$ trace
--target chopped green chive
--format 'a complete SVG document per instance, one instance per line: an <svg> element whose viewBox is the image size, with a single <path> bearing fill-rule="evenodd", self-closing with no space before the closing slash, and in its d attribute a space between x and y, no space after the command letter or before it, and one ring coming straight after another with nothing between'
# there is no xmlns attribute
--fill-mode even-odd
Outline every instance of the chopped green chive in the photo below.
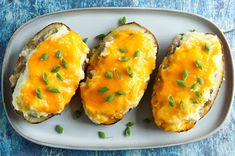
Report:
<svg viewBox="0 0 235 156"><path fill-rule="evenodd" d="M80 118L82 114L81 110L76 110L73 114L74 119L76 119Z"/></svg>
<svg viewBox="0 0 235 156"><path fill-rule="evenodd" d="M114 95L115 94L111 95L107 97L106 96L105 102L110 102L114 99Z"/></svg>
<svg viewBox="0 0 235 156"><path fill-rule="evenodd" d="M62 58L63 55L61 51L59 50L57 50L56 55L56 57L61 58Z"/></svg>
<svg viewBox="0 0 235 156"><path fill-rule="evenodd" d="M48 90L49 91L53 93L60 93L60 91L56 88L49 87Z"/></svg>
<svg viewBox="0 0 235 156"><path fill-rule="evenodd" d="M210 49L209 45L206 43L204 49L205 47L205 50L208 54L210 50Z"/></svg>
<svg viewBox="0 0 235 156"><path fill-rule="evenodd" d="M125 24L126 22L126 17L124 17L126 16L122 17L121 22L121 24Z"/></svg>
<svg viewBox="0 0 235 156"><path fill-rule="evenodd" d="M49 84L48 77L47 73L45 71L42 75L42 77L44 81L44 82L47 86Z"/></svg>
<svg viewBox="0 0 235 156"><path fill-rule="evenodd" d="M128 127L131 127L135 124L133 122L129 122L125 125Z"/></svg>
<svg viewBox="0 0 235 156"><path fill-rule="evenodd" d="M65 69L66 68L68 67L68 63L63 59L62 60L62 65Z"/></svg>
<svg viewBox="0 0 235 156"><path fill-rule="evenodd" d="M153 123L153 119L151 118L146 118L142 120L144 121L143 122L147 124L151 123L152 121Z"/></svg>
<svg viewBox="0 0 235 156"><path fill-rule="evenodd" d="M105 34L100 34L96 36L96 38L102 40L105 36Z"/></svg>
<svg viewBox="0 0 235 156"><path fill-rule="evenodd" d="M197 81L199 84L203 84L204 82L204 81L200 76L199 78L198 76Z"/></svg>
<svg viewBox="0 0 235 156"><path fill-rule="evenodd" d="M126 137L131 135L131 132L130 127L127 126L124 131L124 136L126 136Z"/></svg>
<svg viewBox="0 0 235 156"><path fill-rule="evenodd" d="M88 41L88 38L84 38L83 41L86 45Z"/></svg>
<svg viewBox="0 0 235 156"><path fill-rule="evenodd" d="M133 74L132 70L130 66L128 66L126 70L129 77L132 78L133 78Z"/></svg>
<svg viewBox="0 0 235 156"><path fill-rule="evenodd" d="M106 136L104 132L100 131L98 131L98 134L99 138L104 139L106 138Z"/></svg>
<svg viewBox="0 0 235 156"><path fill-rule="evenodd" d="M125 56L121 56L123 57L119 57L118 60L122 62L126 62L129 61L129 58Z"/></svg>
<svg viewBox="0 0 235 156"><path fill-rule="evenodd" d="M176 80L176 82L179 86L186 87L187 86L185 82L182 80Z"/></svg>
<svg viewBox="0 0 235 156"><path fill-rule="evenodd" d="M47 60L48 58L48 54L47 53L43 53L41 56L42 61L43 60Z"/></svg>
<svg viewBox="0 0 235 156"><path fill-rule="evenodd" d="M188 76L188 70L186 68L183 72L183 78L185 81Z"/></svg>
<svg viewBox="0 0 235 156"><path fill-rule="evenodd" d="M113 76L112 72L110 71L108 71L108 73L107 71L105 75L106 77L111 79Z"/></svg>
<svg viewBox="0 0 235 156"><path fill-rule="evenodd" d="M55 131L60 134L62 134L64 131L63 127L60 125L56 125L55 127Z"/></svg>
<svg viewBox="0 0 235 156"><path fill-rule="evenodd" d="M116 76L119 80L122 80L122 75L116 68L114 71Z"/></svg>
<svg viewBox="0 0 235 156"><path fill-rule="evenodd" d="M199 101L195 98L191 98L191 99L194 104L197 104L198 102Z"/></svg>
<svg viewBox="0 0 235 156"><path fill-rule="evenodd" d="M120 52L125 53L126 51L126 49L124 48L119 48L119 50Z"/></svg>
<svg viewBox="0 0 235 156"><path fill-rule="evenodd" d="M36 90L36 94L37 98L42 99L43 97L41 89L37 88Z"/></svg>
<svg viewBox="0 0 235 156"><path fill-rule="evenodd" d="M196 30L195 29L191 29L190 32L195 32Z"/></svg>
<svg viewBox="0 0 235 156"><path fill-rule="evenodd" d="M110 89L108 87L104 87L98 90L99 93L104 93L108 91Z"/></svg>
<svg viewBox="0 0 235 156"><path fill-rule="evenodd" d="M174 107L175 102L174 101L173 97L172 96L168 96L168 101L171 107Z"/></svg>
<svg viewBox="0 0 235 156"><path fill-rule="evenodd" d="M119 90L115 92L115 94L120 95L126 95L126 93L122 91Z"/></svg>
<svg viewBox="0 0 235 156"><path fill-rule="evenodd" d="M140 55L140 51L135 51L134 56L135 57L139 57Z"/></svg>
<svg viewBox="0 0 235 156"><path fill-rule="evenodd" d="M58 73L56 73L56 77L60 80L63 81L63 80L62 76Z"/></svg>
<svg viewBox="0 0 235 156"><path fill-rule="evenodd" d="M54 66L51 71L53 73L55 73L59 71L60 70L60 66Z"/></svg>
<svg viewBox="0 0 235 156"><path fill-rule="evenodd" d="M197 97L201 98L202 96L202 92L198 91L197 90L196 95Z"/></svg>
<svg viewBox="0 0 235 156"><path fill-rule="evenodd" d="M180 103L180 108L183 112L185 107L184 104L185 106L185 101L183 100L181 100Z"/></svg>
<svg viewBox="0 0 235 156"><path fill-rule="evenodd" d="M195 83L191 86L191 90L196 90L197 88L197 83Z"/></svg>
<svg viewBox="0 0 235 156"><path fill-rule="evenodd" d="M196 67L202 70L203 69L202 64L200 60L197 60L195 64L196 64Z"/></svg>

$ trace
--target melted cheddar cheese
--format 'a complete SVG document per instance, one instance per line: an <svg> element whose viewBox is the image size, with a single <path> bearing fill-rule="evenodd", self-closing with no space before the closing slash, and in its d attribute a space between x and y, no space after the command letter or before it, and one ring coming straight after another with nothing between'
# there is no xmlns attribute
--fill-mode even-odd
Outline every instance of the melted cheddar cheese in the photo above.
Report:
<svg viewBox="0 0 235 156"><path fill-rule="evenodd" d="M180 43L180 46L175 49L175 53L170 55L164 59L159 69L158 78L154 87L154 93L152 99L153 114L157 125L169 131L177 131L186 130L192 128L196 121L200 119L204 114L203 110L205 104L210 98L211 91L215 88L216 83L221 83L216 81L216 76L222 73L223 64L222 59L222 48L219 39L214 35L192 32L190 33L186 33Z"/></svg>
<svg viewBox="0 0 235 156"><path fill-rule="evenodd" d="M60 113L70 101L76 90L80 81L80 80L84 78L84 73L82 68L82 64L84 63L87 54L89 50L86 44L84 44L80 36L77 33L70 31L61 32L59 31L54 34L39 44L33 52L28 56L27 61L26 68L20 81L21 83L18 82L15 90L13 94L13 103L16 109L22 111L26 117L27 115L42 116L46 116L52 113ZM57 66L59 67L59 71L53 71L53 68ZM44 54L48 55L43 59ZM37 90L40 90L39 96Z"/></svg>
<svg viewBox="0 0 235 156"><path fill-rule="evenodd" d="M110 124L119 120L120 120L129 109L135 107L139 102L146 88L146 85L150 75L155 66L156 50L157 50L154 44L151 40L143 31L127 29L122 30L115 30L108 36L104 38L105 43L105 47L100 56L92 57L89 64L89 68L92 69L92 78L88 77L85 83L81 84L81 95L84 107L86 112L91 119L92 120L97 123ZM105 87L109 89L103 93L99 91L99 90ZM118 91L122 92L126 95L121 95L114 93ZM111 73L112 77L107 77L107 72ZM123 61L122 59L126 58L129 60Z"/></svg>

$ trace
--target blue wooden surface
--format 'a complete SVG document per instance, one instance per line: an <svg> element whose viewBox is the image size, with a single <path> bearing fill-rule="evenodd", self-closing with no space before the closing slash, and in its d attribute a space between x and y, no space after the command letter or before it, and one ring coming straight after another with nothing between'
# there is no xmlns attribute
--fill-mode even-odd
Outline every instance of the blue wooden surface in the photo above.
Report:
<svg viewBox="0 0 235 156"><path fill-rule="evenodd" d="M16 29L24 23L33 18L39 15L60 10L70 9L73 8L114 6L119 7L123 6L144 7L156 7L178 9L199 14L208 18L215 22L222 30L227 31L235 28L235 0L178 0L174 1L168 0L163 1L159 0L125 0L121 1L117 0L57 0L54 1L44 0L27 1L25 0L0 0L0 62L2 63L6 46L11 36ZM165 156L174 155L193 155L235 155L235 108L233 107L228 119L226 122L224 127L218 132L212 136L204 140L194 143L178 146L165 148L141 150L117 151L111 151L107 152L99 151L82 151L58 149L37 145L26 140L17 134L12 128L8 121L2 105L2 99L0 99L0 155L58 155L102 155L106 156L123 155L161 155ZM235 50L235 32L225 33L232 49Z"/></svg>

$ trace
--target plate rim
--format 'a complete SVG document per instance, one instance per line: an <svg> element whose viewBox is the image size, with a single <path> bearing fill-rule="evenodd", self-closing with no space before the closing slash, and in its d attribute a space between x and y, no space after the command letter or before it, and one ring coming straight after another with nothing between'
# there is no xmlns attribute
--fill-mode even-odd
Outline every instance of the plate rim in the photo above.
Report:
<svg viewBox="0 0 235 156"><path fill-rule="evenodd" d="M5 50L2 65L1 81L2 99L3 107L6 114L8 120L10 124L17 133L25 139L37 144L55 148L71 149L76 150L94 150L101 151L122 150L143 149L167 147L180 145L187 144L199 141L207 138L213 135L214 134L223 127L231 111L232 106L234 99L234 80L235 82L234 73L234 63L231 51L231 48L224 34L221 30L215 23L203 16L194 13L173 9L158 8L150 7L88 7L84 8L77 8L65 10L58 11L37 16L31 19L22 25L14 32L9 41ZM221 35L225 45L226 46L228 47L228 56L230 60L232 65L231 70L232 68L232 74L231 72L232 78L232 95L230 99L229 100L229 106L223 121L221 121L221 124L213 130L211 131L207 134L203 136L187 141L177 143L173 143L161 145L144 145L124 147L101 147L103 148L97 147L85 147L69 145L61 145L54 143L50 143L34 139L24 134L19 130L17 128L12 122L8 114L5 101L4 94L5 93L3 85L4 85L4 71L6 67L6 59L5 59L9 52L9 48L13 40L18 33L20 31L25 27L31 23L44 17L53 15L57 14L73 12L82 11L88 11L90 10L136 10L161 11L170 13L174 13L193 16L203 20L209 23L216 28Z"/></svg>

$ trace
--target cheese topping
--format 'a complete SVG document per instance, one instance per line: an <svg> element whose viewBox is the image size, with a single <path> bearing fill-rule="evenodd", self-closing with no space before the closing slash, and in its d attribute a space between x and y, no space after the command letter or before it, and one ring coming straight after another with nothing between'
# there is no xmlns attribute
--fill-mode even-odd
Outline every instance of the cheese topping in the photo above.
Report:
<svg viewBox="0 0 235 156"><path fill-rule="evenodd" d="M155 94L154 94L152 99L153 113L155 118L155 122L162 127L167 130L171 130L176 131L180 129L185 128L190 125L185 124L192 124L201 118L203 111L203 107L208 100L210 99L210 95L212 90L216 84L216 76L222 73L222 67L223 69L222 60L222 49L221 44L217 36L208 34L207 35L200 33L192 32L185 34L183 39L180 43L180 46L176 48L175 53L164 59L160 68L159 74L159 78L156 82L154 89Z"/></svg>
<svg viewBox="0 0 235 156"><path fill-rule="evenodd" d="M104 41L106 42L104 50L101 52L101 56L96 57L92 57L89 65L92 70L92 78L87 77L86 83L81 84L81 95L82 99L85 109L91 118L95 120L97 123L101 123L110 124L116 120L112 118L121 119L126 112L131 108L137 106L138 103L143 94L146 87L147 82L151 73L155 66L156 48L150 37L143 32L138 30L125 29L123 30L116 30L112 31L111 35L105 37Z"/></svg>
<svg viewBox="0 0 235 156"><path fill-rule="evenodd" d="M82 65L86 58L86 56L89 50L86 44L84 44L81 38L77 33L69 31L61 33L59 30L57 33L52 35L46 40L40 43L34 51L28 56L27 61L26 68L23 74L19 79L13 94L13 104L16 110L22 111L25 116L30 114L36 116L45 116L51 113L60 113L70 101L76 90L80 81L80 80L84 78L84 73L82 67Z"/></svg>

